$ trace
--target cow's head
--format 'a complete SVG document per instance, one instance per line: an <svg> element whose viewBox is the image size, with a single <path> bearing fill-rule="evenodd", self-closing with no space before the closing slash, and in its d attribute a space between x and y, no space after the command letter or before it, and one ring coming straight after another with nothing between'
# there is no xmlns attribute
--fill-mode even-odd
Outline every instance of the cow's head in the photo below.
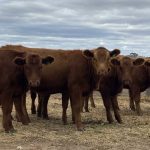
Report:
<svg viewBox="0 0 150 150"><path fill-rule="evenodd" d="M143 63L143 59L140 58L136 59L131 58L127 56L119 56L115 58L113 58L111 59L111 63L119 68L119 70L121 74L122 81L125 86L131 86L132 82L132 72L134 68L135 67L142 64Z"/></svg>
<svg viewBox="0 0 150 150"><path fill-rule="evenodd" d="M24 57L17 57L14 59L14 63L20 66L23 66L24 68L24 73L28 82L28 85L31 87L36 87L40 85L40 82L42 70L42 64L46 65L52 63L54 60L54 58L50 56L44 57L46 58L42 58L37 54L28 54Z"/></svg>
<svg viewBox="0 0 150 150"><path fill-rule="evenodd" d="M87 50L83 51L83 55L87 57L87 58L92 60L93 64L94 67L98 75L103 76L110 72L111 68L110 59L113 57L118 55L119 53L120 55L120 50L116 49L112 51L110 51L103 47L99 47L99 48L92 50Z"/></svg>

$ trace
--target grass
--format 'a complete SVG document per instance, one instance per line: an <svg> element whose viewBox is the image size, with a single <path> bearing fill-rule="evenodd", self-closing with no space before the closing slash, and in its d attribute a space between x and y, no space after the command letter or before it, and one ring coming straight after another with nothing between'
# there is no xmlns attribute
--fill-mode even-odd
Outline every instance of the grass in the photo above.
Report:
<svg viewBox="0 0 150 150"><path fill-rule="evenodd" d="M118 99L121 111L120 112L123 120L123 124L119 124L116 122L112 124L108 124L106 120L105 111L99 93L95 92L94 97L96 104L96 108L90 108L90 113L82 113L82 119L86 127L86 131L82 132L76 131L75 127L72 123L71 118L71 111L69 106L68 113L68 124L63 126L61 118L62 111L61 102L61 94L52 95L49 101L48 109L50 120L46 120L38 119L36 115L32 115L30 110L31 102L29 95L27 101L27 106L30 118L32 122L27 126L25 126L13 120L13 124L17 132L12 134L5 134L0 124L0 150L13 150L17 149L30 150L48 150L46 149L55 150L68 150L72 149L81 150L109 150L107 149L116 150L124 150L128 149L133 150L149 150L150 146L150 102L144 100L144 96L142 95L141 107L143 111L143 116L137 116L136 113L131 111L128 106L129 105L128 96L125 91ZM0 111L0 122L2 119L2 114Z"/></svg>

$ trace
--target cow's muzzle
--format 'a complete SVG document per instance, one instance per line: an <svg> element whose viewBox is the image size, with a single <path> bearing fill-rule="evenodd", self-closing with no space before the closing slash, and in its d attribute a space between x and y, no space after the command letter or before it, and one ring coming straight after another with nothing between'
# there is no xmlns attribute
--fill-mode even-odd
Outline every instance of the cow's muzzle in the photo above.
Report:
<svg viewBox="0 0 150 150"><path fill-rule="evenodd" d="M40 80L32 81L31 79L29 82L29 86L32 87L38 87L40 84Z"/></svg>

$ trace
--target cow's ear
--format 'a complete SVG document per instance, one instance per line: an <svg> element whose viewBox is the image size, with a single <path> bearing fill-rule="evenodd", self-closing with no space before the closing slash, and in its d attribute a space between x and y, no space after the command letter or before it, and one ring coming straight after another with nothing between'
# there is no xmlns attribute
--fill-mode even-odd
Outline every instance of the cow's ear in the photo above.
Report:
<svg viewBox="0 0 150 150"><path fill-rule="evenodd" d="M47 64L45 65L52 63L54 60L54 58L50 56L48 56L42 59L42 64Z"/></svg>
<svg viewBox="0 0 150 150"><path fill-rule="evenodd" d="M119 66L120 65L120 61L116 58L112 58L111 61L112 64L116 66Z"/></svg>
<svg viewBox="0 0 150 150"><path fill-rule="evenodd" d="M83 53L83 55L87 57L88 58L93 58L94 56L93 52L89 50L84 50Z"/></svg>
<svg viewBox="0 0 150 150"><path fill-rule="evenodd" d="M26 64L25 58L19 57L15 57L13 61L14 63L18 65L22 65Z"/></svg>
<svg viewBox="0 0 150 150"><path fill-rule="evenodd" d="M150 61L145 61L144 65L150 67Z"/></svg>
<svg viewBox="0 0 150 150"><path fill-rule="evenodd" d="M120 50L118 49L114 49L114 50L110 52L110 57L114 57L120 54Z"/></svg>
<svg viewBox="0 0 150 150"><path fill-rule="evenodd" d="M144 59L142 58L138 58L134 60L133 63L134 65L139 66L137 65L142 65L144 63Z"/></svg>

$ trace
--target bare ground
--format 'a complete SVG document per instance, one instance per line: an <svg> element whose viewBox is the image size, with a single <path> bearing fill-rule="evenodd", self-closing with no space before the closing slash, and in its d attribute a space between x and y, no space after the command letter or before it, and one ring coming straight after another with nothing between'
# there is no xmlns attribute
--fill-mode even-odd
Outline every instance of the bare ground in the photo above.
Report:
<svg viewBox="0 0 150 150"><path fill-rule="evenodd" d="M90 108L90 113L82 113L82 119L86 127L86 131L82 132L76 131L75 127L72 123L71 118L70 106L68 112L68 125L63 125L61 119L62 110L61 103L61 94L52 95L49 101L48 111L49 111L50 120L37 119L36 115L31 115L30 107L31 101L28 96L27 105L28 110L32 122L27 127L13 120L13 124L17 132L12 134L8 134L4 133L2 126L0 124L0 150L13 150L17 149L30 150L110 150L127 150L125 149L134 150L150 150L150 102L145 100L143 95L141 105L143 112L143 116L137 116L135 112L130 111L128 106L129 104L127 95L123 94L119 96L119 103L121 111L120 112L123 120L123 124L119 124L116 122L111 125L107 123L105 114L105 110L99 93L95 92L94 96L96 104L96 108ZM2 119L2 112L0 112L0 122Z"/></svg>

